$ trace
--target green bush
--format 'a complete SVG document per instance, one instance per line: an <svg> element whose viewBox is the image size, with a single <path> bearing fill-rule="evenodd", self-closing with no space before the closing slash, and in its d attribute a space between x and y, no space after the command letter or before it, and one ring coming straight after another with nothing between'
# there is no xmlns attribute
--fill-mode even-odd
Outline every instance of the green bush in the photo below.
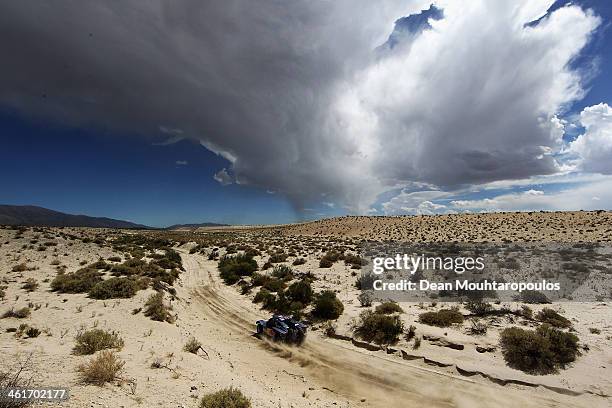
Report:
<svg viewBox="0 0 612 408"><path fill-rule="evenodd" d="M243 395L243 393L237 388L230 387L216 392L205 395L202 399L199 406L201 408L250 408L251 404L250 399Z"/></svg>
<svg viewBox="0 0 612 408"><path fill-rule="evenodd" d="M106 349L121 349L125 343L115 332L111 332L100 329L93 329L91 330L79 332L75 338L76 343L73 352L79 355L85 355L92 354L98 351Z"/></svg>
<svg viewBox="0 0 612 408"><path fill-rule="evenodd" d="M165 321L171 323L173 323L174 320L172 316L169 311L171 309L165 305L163 301L163 292L157 292L151 295L146 302L145 305L144 315L150 318L155 321Z"/></svg>
<svg viewBox="0 0 612 408"><path fill-rule="evenodd" d="M400 307L398 303L391 301L387 301L379 305L375 308L375 312L379 314L385 314L402 313L404 312L402 308Z"/></svg>
<svg viewBox="0 0 612 408"><path fill-rule="evenodd" d="M132 297L136 294L138 287L136 281L130 278L125 278L113 277L96 284L89 292L89 297L96 299L126 298Z"/></svg>
<svg viewBox="0 0 612 408"><path fill-rule="evenodd" d="M536 315L536 319L544 323L550 324L551 326L559 328L567 328L571 327L571 323L569 320L550 308L544 308Z"/></svg>
<svg viewBox="0 0 612 408"><path fill-rule="evenodd" d="M313 291L309 282L305 281L298 281L293 283L288 287L287 292L287 296L293 301L300 302L305 305L311 303L313 296Z"/></svg>
<svg viewBox="0 0 612 408"><path fill-rule="evenodd" d="M87 292L97 284L102 281L102 273L101 273L95 269L89 268L83 268L73 273L63 274L58 274L51 283L51 290L63 293L83 293Z"/></svg>
<svg viewBox="0 0 612 408"><path fill-rule="evenodd" d="M231 285L237 282L242 276L250 276L258 269L257 263L251 256L244 254L238 254L233 256L225 256L218 262L218 268L220 271L220 275L226 284Z"/></svg>
<svg viewBox="0 0 612 408"><path fill-rule="evenodd" d="M578 347L578 337L571 333L566 333L554 328L548 324L544 324L534 331L513 327L504 329L501 334L500 344L505 361L511 367L532 374L548 374L557 372L559 368L564 368L569 363L574 361L579 354Z"/></svg>
<svg viewBox="0 0 612 408"><path fill-rule="evenodd" d="M342 303L336 296L335 292L328 290L320 293L315 296L314 305L312 312L313 316L324 319L336 319L343 313L344 307Z"/></svg>
<svg viewBox="0 0 612 408"><path fill-rule="evenodd" d="M447 327L453 324L459 324L463 322L463 316L458 310L454 309L442 309L436 312L426 312L419 315L419 321L424 324L440 327Z"/></svg>
<svg viewBox="0 0 612 408"><path fill-rule="evenodd" d="M370 309L361 313L355 330L355 334L366 341L372 341L381 344L388 344L396 342L404 329L403 323L398 315L389 315L372 312Z"/></svg>

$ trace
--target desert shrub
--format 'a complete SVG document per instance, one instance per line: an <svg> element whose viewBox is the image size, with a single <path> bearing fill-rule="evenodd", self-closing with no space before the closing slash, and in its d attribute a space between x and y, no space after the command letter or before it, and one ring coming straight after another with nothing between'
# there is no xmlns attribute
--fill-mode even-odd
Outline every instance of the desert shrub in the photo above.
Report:
<svg viewBox="0 0 612 408"><path fill-rule="evenodd" d="M159 280L165 282L171 286L178 277L180 273L178 269L174 268L169 272L165 270L157 265L153 264L150 264L140 268L138 268L142 270L142 274L155 280Z"/></svg>
<svg viewBox="0 0 612 408"><path fill-rule="evenodd" d="M368 273L363 273L362 276L358 277L355 282L355 287L359 290L372 290L373 288L374 277L372 274Z"/></svg>
<svg viewBox="0 0 612 408"><path fill-rule="evenodd" d="M296 258L291 265L296 266L302 265L306 263L306 259L302 258Z"/></svg>
<svg viewBox="0 0 612 408"><path fill-rule="evenodd" d="M255 296L253 300L254 303L262 303L262 307L266 309L268 309L272 307L277 297L268 290L264 288L263 288L259 290L259 291Z"/></svg>
<svg viewBox="0 0 612 408"><path fill-rule="evenodd" d="M182 259L179 253L173 249L171 248L165 248L165 258L178 265L179 269L182 269Z"/></svg>
<svg viewBox="0 0 612 408"><path fill-rule="evenodd" d="M111 274L114 276L127 276L136 275L140 273L141 272L140 267L130 267L124 264L121 264L117 265L113 265L111 269Z"/></svg>
<svg viewBox="0 0 612 408"><path fill-rule="evenodd" d="M369 307L372 305L373 299L371 292L361 292L358 297L359 302L362 307Z"/></svg>
<svg viewBox="0 0 612 408"><path fill-rule="evenodd" d="M111 267L111 265L107 264L103 259L99 259L99 260L95 262L90 265L91 268L96 269L109 270Z"/></svg>
<svg viewBox="0 0 612 408"><path fill-rule="evenodd" d="M320 261L319 263L319 267L322 268L331 268L333 265L333 261L332 261L324 256Z"/></svg>
<svg viewBox="0 0 612 408"><path fill-rule="evenodd" d="M25 329L25 334L27 338L34 338L38 337L41 333L41 330L35 327L27 327L26 331Z"/></svg>
<svg viewBox="0 0 612 408"><path fill-rule="evenodd" d="M291 268L289 266L285 265L278 265L273 268L272 275L273 277L287 281L293 279L293 272Z"/></svg>
<svg viewBox="0 0 612 408"><path fill-rule="evenodd" d="M270 277L271 276L261 274L254 272L251 276L251 284L254 286L264 286L270 279L274 279Z"/></svg>
<svg viewBox="0 0 612 408"><path fill-rule="evenodd" d="M271 255L268 261L268 262L273 263L271 264L285 262L288 256L287 254L280 252L279 252Z"/></svg>
<svg viewBox="0 0 612 408"><path fill-rule="evenodd" d="M240 293L243 295L245 295L251 292L252 286L247 283L248 282L242 281L239 284L240 289Z"/></svg>
<svg viewBox="0 0 612 408"><path fill-rule="evenodd" d="M89 297L96 299L126 298L133 297L138 290L138 286L135 280L123 277L121 278L117 277L113 277L96 284L89 292Z"/></svg>
<svg viewBox="0 0 612 408"><path fill-rule="evenodd" d="M422 337L418 336L420 337L415 337L415 339L413 345L413 349L417 349L420 348L422 340Z"/></svg>
<svg viewBox="0 0 612 408"><path fill-rule="evenodd" d="M312 312L313 316L324 319L335 319L339 317L344 311L344 307L342 303L336 296L335 292L328 290L320 293L315 296L314 305Z"/></svg>
<svg viewBox="0 0 612 408"><path fill-rule="evenodd" d="M412 325L410 325L407 332L406 333L406 340L409 341L413 338L415 337L416 331L416 326Z"/></svg>
<svg viewBox="0 0 612 408"><path fill-rule="evenodd" d="M521 291L519 298L522 302L530 304L548 304L552 302L546 297L546 295L538 291L532 290Z"/></svg>
<svg viewBox="0 0 612 408"><path fill-rule="evenodd" d="M515 327L507 328L502 331L500 342L505 361L511 367L532 374L548 374L556 372L559 368L563 368L575 359L579 353L578 348L578 339L573 333L566 333L554 328L550 325L544 324L536 330L526 330Z"/></svg>
<svg viewBox="0 0 612 408"><path fill-rule="evenodd" d="M122 258L118 256L112 256L106 259L109 261L114 262L121 262Z"/></svg>
<svg viewBox="0 0 612 408"><path fill-rule="evenodd" d="M130 268L137 268L143 266L147 264L144 260L137 258L130 258L132 259L127 259L123 264L123 266Z"/></svg>
<svg viewBox="0 0 612 408"><path fill-rule="evenodd" d="M227 256L222 257L218 264L218 268L220 271L220 275L226 284L230 285L236 283L243 276L249 276L258 269L257 262L250 256L243 254L239 254L232 256Z"/></svg>
<svg viewBox="0 0 612 408"><path fill-rule="evenodd" d="M24 307L16 310L12 308L4 313L1 318L25 318L29 317L31 313L31 309L28 307Z"/></svg>
<svg viewBox="0 0 612 408"><path fill-rule="evenodd" d="M195 337L191 337L187 342L184 347L183 350L190 353L195 354L197 354L200 349L202 348L202 344Z"/></svg>
<svg viewBox="0 0 612 408"><path fill-rule="evenodd" d="M402 308L400 307L398 303L392 301L388 301L382 303L375 308L375 312L379 314L385 314L402 313L404 312Z"/></svg>
<svg viewBox="0 0 612 408"><path fill-rule="evenodd" d="M12 269L13 272L23 272L29 269L26 263L21 263L19 264L14 266Z"/></svg>
<svg viewBox="0 0 612 408"><path fill-rule="evenodd" d="M447 327L453 324L459 324L463 322L463 316L458 310L454 309L442 309L435 312L426 312L419 315L419 321L424 324L440 327Z"/></svg>
<svg viewBox="0 0 612 408"><path fill-rule="evenodd" d="M536 314L536 319L544 323L550 324L551 326L559 328L567 328L571 327L571 322L566 318L561 315L557 312L549 308L544 308Z"/></svg>
<svg viewBox="0 0 612 408"><path fill-rule="evenodd" d="M80 355L88 355L104 349L121 349L125 343L118 334L114 332L107 331L100 329L93 329L86 331L82 331L77 334L75 338L75 345L73 349L73 353Z"/></svg>
<svg viewBox="0 0 612 408"><path fill-rule="evenodd" d="M22 360L19 360L10 366L10 367L6 365L6 356L4 356L3 366L0 369L0 389L3 390L19 388L28 388L32 382L32 370L33 372L32 353ZM21 399L9 400L3 398L0 403L0 407L7 408L19 408L29 406L33 404L32 400Z"/></svg>
<svg viewBox="0 0 612 408"><path fill-rule="evenodd" d="M0 286L0 300L3 300L5 298L6 294L5 289L7 288L3 286Z"/></svg>
<svg viewBox="0 0 612 408"><path fill-rule="evenodd" d="M108 382L111 382L117 379L122 370L125 363L113 352L108 350L103 350L95 357L90 360L86 363L79 366L78 370L80 374L80 379L83 383L96 385L100 386Z"/></svg>
<svg viewBox="0 0 612 408"><path fill-rule="evenodd" d="M266 278L262 286L266 289L272 292L281 292L283 291L285 287L285 283L283 280L275 278L267 277Z"/></svg>
<svg viewBox="0 0 612 408"><path fill-rule="evenodd" d="M532 310L529 306L523 305L522 305L520 310L519 313L521 316L527 319L532 319L533 315L533 311Z"/></svg>
<svg viewBox="0 0 612 408"><path fill-rule="evenodd" d="M300 302L305 305L311 303L313 296L313 291L309 282L305 281L298 281L293 283L288 287L287 292L287 296L293 301Z"/></svg>
<svg viewBox="0 0 612 408"><path fill-rule="evenodd" d="M396 342L399 336L403 331L403 323L398 315L387 315L374 312L367 310L361 313L355 330L355 334L366 341L372 341L381 344L388 344Z"/></svg>
<svg viewBox="0 0 612 408"><path fill-rule="evenodd" d="M102 281L102 274L95 269L87 268L83 268L73 273L65 274L58 274L51 283L51 290L63 293L82 293L87 292L98 283Z"/></svg>
<svg viewBox="0 0 612 408"><path fill-rule="evenodd" d="M470 322L471 325L469 329L469 333L473 335L484 335L486 334L488 330L488 326L487 324L476 319L471 319Z"/></svg>
<svg viewBox="0 0 612 408"><path fill-rule="evenodd" d="M345 255L344 260L345 264L350 265L351 265L351 269L360 269L362 265L366 265L367 261L359 256L358 255L354 255L348 254L350 255Z"/></svg>
<svg viewBox="0 0 612 408"><path fill-rule="evenodd" d="M465 308L473 314L477 316L482 316L490 312L493 308L491 304L487 302L485 302L478 300L472 300L465 303Z"/></svg>
<svg viewBox="0 0 612 408"><path fill-rule="evenodd" d="M39 285L36 279L32 278L28 278L24 283L21 288L27 290L28 292L32 292L36 290L37 289Z"/></svg>
<svg viewBox="0 0 612 408"><path fill-rule="evenodd" d="M250 399L245 396L239 389L231 387L216 392L204 395L200 402L199 408L250 408L251 404Z"/></svg>
<svg viewBox="0 0 612 408"><path fill-rule="evenodd" d="M170 308L164 304L163 299L163 292L157 292L151 295L146 302L145 305L144 315L150 318L155 321L165 321L171 323L175 320L170 313Z"/></svg>
<svg viewBox="0 0 612 408"><path fill-rule="evenodd" d="M270 304L264 304L264 308L265 308L279 314L291 314L292 310L291 311L292 302L287 298L283 292L281 292L276 295L274 299Z"/></svg>
<svg viewBox="0 0 612 408"><path fill-rule="evenodd" d="M177 268L182 269L182 265L180 255L173 250L167 250L166 255L162 257L151 262L153 264L163 269L172 269ZM177 254L178 256L178 261L174 255L170 256L169 254Z"/></svg>
<svg viewBox="0 0 612 408"><path fill-rule="evenodd" d="M592 327L588 329L591 334L600 334L601 332L601 330L597 328Z"/></svg>

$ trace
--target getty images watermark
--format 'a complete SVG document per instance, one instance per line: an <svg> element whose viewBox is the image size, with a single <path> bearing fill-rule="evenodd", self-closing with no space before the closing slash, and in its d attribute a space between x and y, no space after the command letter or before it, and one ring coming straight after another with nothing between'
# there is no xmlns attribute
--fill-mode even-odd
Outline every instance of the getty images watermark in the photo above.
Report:
<svg viewBox="0 0 612 408"><path fill-rule="evenodd" d="M544 301L599 301L611 299L612 293L612 275L609 260L612 256L612 246L600 243L427 243L364 242L361 247L361 255L369 261L363 268L357 285L363 290L371 292L376 298L400 301L425 301L433 298L442 301L463 301L467 298L489 298L504 301L525 300L529 297Z"/></svg>
<svg viewBox="0 0 612 408"><path fill-rule="evenodd" d="M560 282L551 282L544 279L538 282L500 282L486 279L479 281L472 281L468 279L455 279L454 281L436 282L425 279L418 279L418 283L409 279L400 279L396 281L386 282L382 279L375 278L372 283L372 289L379 291L423 291L427 290L450 291L513 291L522 292L527 290L548 291L558 291L562 288ZM467 272L476 271L483 271L485 267L485 261L483 257L449 257L401 254L397 254L393 257L374 257L372 271L374 275L379 277L386 271L405 271L411 276L415 276L417 272L430 270L452 272L460 276Z"/></svg>

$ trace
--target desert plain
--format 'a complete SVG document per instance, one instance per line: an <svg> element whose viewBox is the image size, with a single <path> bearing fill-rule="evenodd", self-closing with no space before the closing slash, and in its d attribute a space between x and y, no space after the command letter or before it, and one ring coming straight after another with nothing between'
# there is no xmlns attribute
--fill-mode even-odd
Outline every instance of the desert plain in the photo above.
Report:
<svg viewBox="0 0 612 408"><path fill-rule="evenodd" d="M232 387L240 390L254 407L531 407L610 407L612 392L612 319L611 296L612 256L606 246L612 242L612 212L542 212L400 217L344 217L292 225L206 228L179 231L7 226L0 228L0 380L6 384L19 371L17 384L44 387L67 387L71 396L61 407L199 407L204 396ZM365 336L358 329L364 312L374 313L386 300L373 296L365 302L357 280L369 259L360 252L364 244L388 241L415 242L467 242L509 246L518 243L564 243L576 256L588 259L574 268L590 272L578 290L596 295L594 300L568 299L551 303L491 300L484 311L477 312L466 302L448 302L436 297L417 302L398 302L391 314L403 331L390 341ZM532 331L543 325L542 309L551 309L564 318L560 331L577 337L576 359L544 373L518 369L507 361L500 341L503 330L514 327ZM275 342L255 336L255 321L269 318L276 308L288 308L309 323L308 335L302 346ZM86 370L92 359L111 351L118 369L109 381L92 382ZM116 344L104 350L79 350L79 338L93 330L112 334ZM317 317L313 298L330 291L343 306L339 316ZM232 276L222 273L222 259L244 256L256 263L256 271ZM312 300L282 306L279 299L297 282L309 282ZM451 309L461 316L450 325L433 325L421 315ZM519 273L522 265L520 261L506 273ZM507 246L498 257L509 256Z"/></svg>

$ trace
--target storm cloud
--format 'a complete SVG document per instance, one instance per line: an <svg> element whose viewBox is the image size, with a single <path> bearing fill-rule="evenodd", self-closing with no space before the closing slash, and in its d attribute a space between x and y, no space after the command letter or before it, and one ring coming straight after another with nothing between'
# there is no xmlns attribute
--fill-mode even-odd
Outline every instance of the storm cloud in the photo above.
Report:
<svg viewBox="0 0 612 408"><path fill-rule="evenodd" d="M566 6L546 14L553 1L482 2L436 2L437 16L419 24L417 33L406 34L401 18L431 9L428 1L328 1L232 0L220 2L152 1L106 2L4 2L0 16L0 46L5 57L0 67L0 104L5 108L75 126L92 126L150 137L153 142L162 144L188 137L227 159L233 180L286 195L298 209L311 202L334 201L356 212L365 212L380 193L415 182L446 188L555 173L559 168L551 153L561 148L556 119L569 104L583 96L582 76L569 64L588 42L600 19L577 6ZM224 184L231 183L228 170L222 168L214 177ZM381 53L381 47L392 38L393 46Z"/></svg>

